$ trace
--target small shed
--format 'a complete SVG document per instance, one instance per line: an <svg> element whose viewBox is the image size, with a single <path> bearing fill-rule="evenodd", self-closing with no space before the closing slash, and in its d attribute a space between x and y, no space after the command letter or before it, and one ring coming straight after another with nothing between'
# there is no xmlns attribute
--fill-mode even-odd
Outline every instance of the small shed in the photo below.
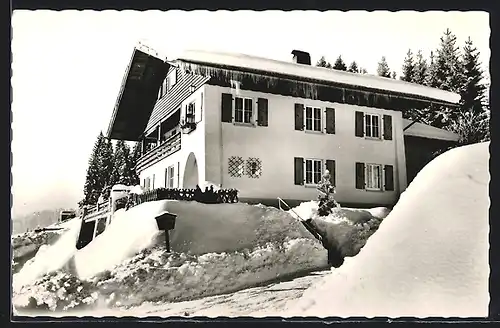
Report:
<svg viewBox="0 0 500 328"><path fill-rule="evenodd" d="M441 149L456 145L459 139L458 134L449 131L424 124L411 121L412 120L403 119L403 125L407 173L407 180L408 184L413 180L420 170L434 158L437 151Z"/></svg>

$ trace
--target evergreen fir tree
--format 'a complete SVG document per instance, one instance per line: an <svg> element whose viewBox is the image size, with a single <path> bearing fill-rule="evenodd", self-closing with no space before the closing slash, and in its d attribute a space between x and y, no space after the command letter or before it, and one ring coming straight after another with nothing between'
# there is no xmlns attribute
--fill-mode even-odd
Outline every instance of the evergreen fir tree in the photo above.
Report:
<svg viewBox="0 0 500 328"><path fill-rule="evenodd" d="M411 49L409 49L404 60L404 62L402 68L403 75L400 79L407 82L412 82L414 79L415 70L415 66L413 56Z"/></svg>
<svg viewBox="0 0 500 328"><path fill-rule="evenodd" d="M474 47L470 37L469 37L465 44L463 51L462 62L464 77L464 82L460 92L461 96L461 106L462 112L471 111L476 114L480 114L484 111L483 104L485 97L486 86L482 83L483 79L483 71L480 66L481 66L479 59L479 51Z"/></svg>
<svg viewBox="0 0 500 328"><path fill-rule="evenodd" d="M332 68L332 65L328 62L326 60L324 56L322 56L317 63L316 66L319 67Z"/></svg>
<svg viewBox="0 0 500 328"><path fill-rule="evenodd" d="M417 53L416 58L416 62L414 68L414 75L413 73L411 82L423 85L425 85L425 83L428 67L427 62L423 57L421 50L420 49Z"/></svg>
<svg viewBox="0 0 500 328"><path fill-rule="evenodd" d="M437 52L433 69L433 73L435 81L433 86L443 90L460 93L464 80L463 67L460 60L459 48L456 45L456 36L452 34L448 28L441 39L441 44ZM449 128L452 122L458 119L460 111L453 107L441 106L437 106L428 112L427 119L430 125L441 128Z"/></svg>
<svg viewBox="0 0 500 328"><path fill-rule="evenodd" d="M359 71L357 63L354 60L349 66L348 71L354 73L358 73L361 71Z"/></svg>
<svg viewBox="0 0 500 328"><path fill-rule="evenodd" d="M109 193L112 186L112 182L111 180L112 174L114 167L114 162L113 158L114 156L113 151L113 147L112 143L110 139L106 139L103 144L100 154L100 169L101 173L100 176L101 180L100 184L101 188L101 194L104 190L105 194L105 199L109 197Z"/></svg>
<svg viewBox="0 0 500 328"><path fill-rule="evenodd" d="M110 180L110 185L121 184L125 184L125 177L126 165L128 154L126 150L126 145L123 140L119 140L116 144L115 149L113 156L113 160L114 164Z"/></svg>
<svg viewBox="0 0 500 328"><path fill-rule="evenodd" d="M390 70L385 56L382 56L381 60L378 64L377 73L379 76L390 78L391 76L391 72Z"/></svg>
<svg viewBox="0 0 500 328"><path fill-rule="evenodd" d="M347 67L341 56L339 56L335 62L333 66L333 69L344 71L347 71Z"/></svg>
<svg viewBox="0 0 500 328"><path fill-rule="evenodd" d="M438 87L437 67L435 59L434 53L435 52L431 51L430 56L430 62L427 71L425 81L425 85L429 86L430 87Z"/></svg>
<svg viewBox="0 0 500 328"><path fill-rule="evenodd" d="M103 147L106 141L101 131L95 143L91 154L89 160L89 165L87 170L86 179L84 186L84 199L78 204L82 206L85 205L95 204L97 201L102 190L101 180L101 170L100 155Z"/></svg>
<svg viewBox="0 0 500 328"><path fill-rule="evenodd" d="M459 93L463 82L463 68L460 61L459 49L456 45L456 36L452 34L448 28L441 39L441 43L440 47L437 51L436 64L437 87L443 90L455 92Z"/></svg>
<svg viewBox="0 0 500 328"><path fill-rule="evenodd" d="M139 159L141 156L142 149L141 144L139 141L138 143L136 143L129 157L128 165L129 169L130 179L130 185L138 185L140 184L140 180L135 168Z"/></svg>

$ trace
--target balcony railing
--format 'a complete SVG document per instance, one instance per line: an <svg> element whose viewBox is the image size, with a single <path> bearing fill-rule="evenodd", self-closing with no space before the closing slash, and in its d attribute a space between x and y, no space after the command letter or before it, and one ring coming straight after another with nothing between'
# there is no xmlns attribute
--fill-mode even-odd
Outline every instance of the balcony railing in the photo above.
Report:
<svg viewBox="0 0 500 328"><path fill-rule="evenodd" d="M162 159L180 150L181 146L181 134L177 133L176 135L172 136L158 146L150 150L146 153L138 160L137 165L137 169L142 169L153 164Z"/></svg>

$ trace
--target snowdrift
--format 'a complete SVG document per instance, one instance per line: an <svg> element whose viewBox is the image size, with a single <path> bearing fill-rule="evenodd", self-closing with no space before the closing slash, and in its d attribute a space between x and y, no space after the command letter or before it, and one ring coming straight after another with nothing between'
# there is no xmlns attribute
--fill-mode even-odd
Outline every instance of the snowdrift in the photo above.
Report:
<svg viewBox="0 0 500 328"><path fill-rule="evenodd" d="M28 266L19 272L31 279L21 279L14 294L14 306L33 308L46 307L52 310L68 309L91 304L101 306L100 300L105 299L106 306L121 305L137 305L151 300L176 301L223 293L251 286L287 275L327 267L326 250L307 231L300 223L285 212L272 208L242 204L202 204L194 202L158 201L139 205L127 211L117 211L109 227L82 250L75 252L76 235L67 234L65 240L72 240L71 246L65 244L66 250L59 249L67 264L47 267ZM178 215L175 228L171 233L171 248L174 254L166 254L163 238L152 215L165 206L169 211ZM49 259L36 255L35 263L46 263ZM50 247L52 256L56 256L54 252L59 244ZM68 263L68 254L75 254ZM13 280L19 280L20 276L15 276Z"/></svg>
<svg viewBox="0 0 500 328"><path fill-rule="evenodd" d="M334 208L329 216L325 217L319 216L317 212L319 204L317 201L312 201L303 203L289 212L294 218L298 216L305 220L310 218L314 221L315 225L333 244L338 245L342 257L351 257L356 255L366 243L369 237L375 233L379 227L382 221L390 212L389 208L381 207L369 209Z"/></svg>
<svg viewBox="0 0 500 328"><path fill-rule="evenodd" d="M414 317L487 317L489 300L488 285L489 268L488 261L488 219L489 199L488 192L489 176L488 165L489 159L488 142L454 149L443 154L435 159L422 170L402 195L398 203L357 256L346 261L344 265L305 292L299 302L288 305L287 316L347 317L351 316Z"/></svg>

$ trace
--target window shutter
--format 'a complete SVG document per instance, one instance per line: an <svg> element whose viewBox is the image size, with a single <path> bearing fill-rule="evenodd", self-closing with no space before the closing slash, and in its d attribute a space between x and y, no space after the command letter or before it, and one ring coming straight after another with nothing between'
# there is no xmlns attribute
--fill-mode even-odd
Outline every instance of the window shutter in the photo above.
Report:
<svg viewBox="0 0 500 328"><path fill-rule="evenodd" d="M357 162L355 167L356 183L356 189L365 189L365 164L363 163Z"/></svg>
<svg viewBox="0 0 500 328"><path fill-rule="evenodd" d="M299 157L295 157L294 160L294 184L297 185L303 185L304 183L304 159Z"/></svg>
<svg viewBox="0 0 500 328"><path fill-rule="evenodd" d="M303 131L304 129L304 106L305 105L296 103L295 106L295 130Z"/></svg>
<svg viewBox="0 0 500 328"><path fill-rule="evenodd" d="M394 173L393 166L391 165L386 165L384 166L385 184L385 190L390 191L394 191Z"/></svg>
<svg viewBox="0 0 500 328"><path fill-rule="evenodd" d="M326 133L329 134L335 134L335 109L333 108L326 108Z"/></svg>
<svg viewBox="0 0 500 328"><path fill-rule="evenodd" d="M387 140L392 140L392 116L390 115L384 115L383 117L384 135L384 139Z"/></svg>
<svg viewBox="0 0 500 328"><path fill-rule="evenodd" d="M358 137L364 137L364 113L359 111L356 111L355 114L355 136Z"/></svg>
<svg viewBox="0 0 500 328"><path fill-rule="evenodd" d="M330 181L334 187L335 185L336 187L336 181L335 164L335 160L326 160L326 168L329 170L330 174Z"/></svg>
<svg viewBox="0 0 500 328"><path fill-rule="evenodd" d="M224 122L230 123L233 119L232 114L232 98L233 100L232 94L222 93L221 115L221 121Z"/></svg>
<svg viewBox="0 0 500 328"><path fill-rule="evenodd" d="M258 101L258 122L257 122L259 126L268 126L268 100L265 98L259 98Z"/></svg>

